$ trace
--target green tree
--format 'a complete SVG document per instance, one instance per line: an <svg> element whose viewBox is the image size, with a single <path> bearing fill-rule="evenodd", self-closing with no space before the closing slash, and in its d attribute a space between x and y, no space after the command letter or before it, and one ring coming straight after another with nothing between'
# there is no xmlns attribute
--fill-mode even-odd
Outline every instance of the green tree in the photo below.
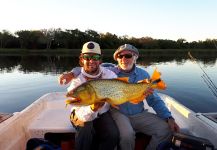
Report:
<svg viewBox="0 0 217 150"><path fill-rule="evenodd" d="M52 44L53 40L54 42L55 36L55 29L53 28L49 28L51 29L42 29L41 32L43 33L44 37L44 38L39 39L43 41L40 42L45 43L46 43L46 48L49 49L51 48Z"/></svg>
<svg viewBox="0 0 217 150"><path fill-rule="evenodd" d="M19 47L19 45L20 44L16 43L17 41L16 37L11 33L9 31L5 30L4 30L1 32L0 33L0 48L12 48Z"/></svg>
<svg viewBox="0 0 217 150"><path fill-rule="evenodd" d="M93 30L89 30L91 29L85 31L85 32L87 35L89 41L94 41L98 43L100 43L100 34Z"/></svg>
<svg viewBox="0 0 217 150"><path fill-rule="evenodd" d="M26 30L23 30L19 31L15 32L15 33L18 37L20 44L21 48L28 48L29 46L29 39L31 35L31 32Z"/></svg>
<svg viewBox="0 0 217 150"><path fill-rule="evenodd" d="M180 38L176 41L177 43L178 48L181 48L179 49L184 48L188 48L188 43L185 39L181 38Z"/></svg>
<svg viewBox="0 0 217 150"><path fill-rule="evenodd" d="M120 47L121 41L118 37L117 35L109 33L108 31L106 34L100 34L101 42L101 44L102 48L113 49L113 48L117 48L119 45Z"/></svg>
<svg viewBox="0 0 217 150"><path fill-rule="evenodd" d="M4 47L3 46L3 35L0 31L0 48Z"/></svg>

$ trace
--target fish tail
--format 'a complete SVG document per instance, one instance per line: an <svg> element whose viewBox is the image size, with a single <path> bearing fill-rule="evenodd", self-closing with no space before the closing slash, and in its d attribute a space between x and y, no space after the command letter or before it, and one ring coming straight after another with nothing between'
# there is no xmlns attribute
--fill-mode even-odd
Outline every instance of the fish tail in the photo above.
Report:
<svg viewBox="0 0 217 150"><path fill-rule="evenodd" d="M156 68L153 73L151 78L151 82L152 86L150 87L162 90L165 90L166 89L166 85L164 81L162 80L161 79L161 74Z"/></svg>

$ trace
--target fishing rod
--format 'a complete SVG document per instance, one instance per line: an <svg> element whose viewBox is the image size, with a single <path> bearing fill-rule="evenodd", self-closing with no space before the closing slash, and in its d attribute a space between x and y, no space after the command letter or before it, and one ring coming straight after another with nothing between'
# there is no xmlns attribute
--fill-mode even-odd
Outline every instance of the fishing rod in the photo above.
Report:
<svg viewBox="0 0 217 150"><path fill-rule="evenodd" d="M214 91L215 92L217 93L217 90L214 83L211 82L211 79L209 79L203 74L201 77L207 81L207 82L211 87Z"/></svg>
<svg viewBox="0 0 217 150"><path fill-rule="evenodd" d="M205 77L209 80L215 90L217 90L217 88L211 79L205 71L196 60L191 54L189 51L188 54L191 59L191 61L192 59L194 63L195 62L200 68L203 72Z"/></svg>
<svg viewBox="0 0 217 150"><path fill-rule="evenodd" d="M212 93L216 98L217 100L217 92L213 90L213 89L210 85L209 81L206 79L204 75L201 76L203 80L211 91Z"/></svg>
<svg viewBox="0 0 217 150"><path fill-rule="evenodd" d="M193 62L198 65L201 70L202 70L204 74L201 76L208 87L216 98L217 98L217 87L216 86L208 75L205 71L201 66L191 54L192 53L188 52L188 55Z"/></svg>

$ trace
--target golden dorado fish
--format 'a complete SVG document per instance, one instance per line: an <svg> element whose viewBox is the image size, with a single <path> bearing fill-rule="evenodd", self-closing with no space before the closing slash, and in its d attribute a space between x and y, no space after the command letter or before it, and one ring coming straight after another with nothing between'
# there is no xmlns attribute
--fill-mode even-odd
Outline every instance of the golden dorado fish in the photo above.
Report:
<svg viewBox="0 0 217 150"><path fill-rule="evenodd" d="M146 79L145 79L136 83L129 83L127 78L108 79L104 79L90 80L82 84L76 88L71 93L67 93L66 97L70 97L73 99L70 99L66 100L66 104L81 105L89 105L100 102L107 102L114 106L122 104L129 101L130 102L135 104L141 102L144 98L144 94L147 90L148 88L159 89L163 90L166 88L166 84L160 79L160 74L155 68L155 70L150 80Z"/></svg>

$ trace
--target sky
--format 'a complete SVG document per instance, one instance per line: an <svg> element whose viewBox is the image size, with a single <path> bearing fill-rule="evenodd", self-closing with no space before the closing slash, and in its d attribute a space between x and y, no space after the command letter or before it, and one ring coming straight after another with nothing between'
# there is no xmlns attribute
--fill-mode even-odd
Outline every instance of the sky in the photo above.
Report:
<svg viewBox="0 0 217 150"><path fill-rule="evenodd" d="M36 30L53 28L70 29L79 29L80 31L84 31L90 29L94 30L100 33L104 33L109 32L121 36L127 35L130 37L142 38L140 37L151 37L155 39L165 39L176 40L183 38L190 42L191 41L196 41L210 39L217 39L217 0L0 0L0 31L7 30L13 33L20 30Z"/></svg>

